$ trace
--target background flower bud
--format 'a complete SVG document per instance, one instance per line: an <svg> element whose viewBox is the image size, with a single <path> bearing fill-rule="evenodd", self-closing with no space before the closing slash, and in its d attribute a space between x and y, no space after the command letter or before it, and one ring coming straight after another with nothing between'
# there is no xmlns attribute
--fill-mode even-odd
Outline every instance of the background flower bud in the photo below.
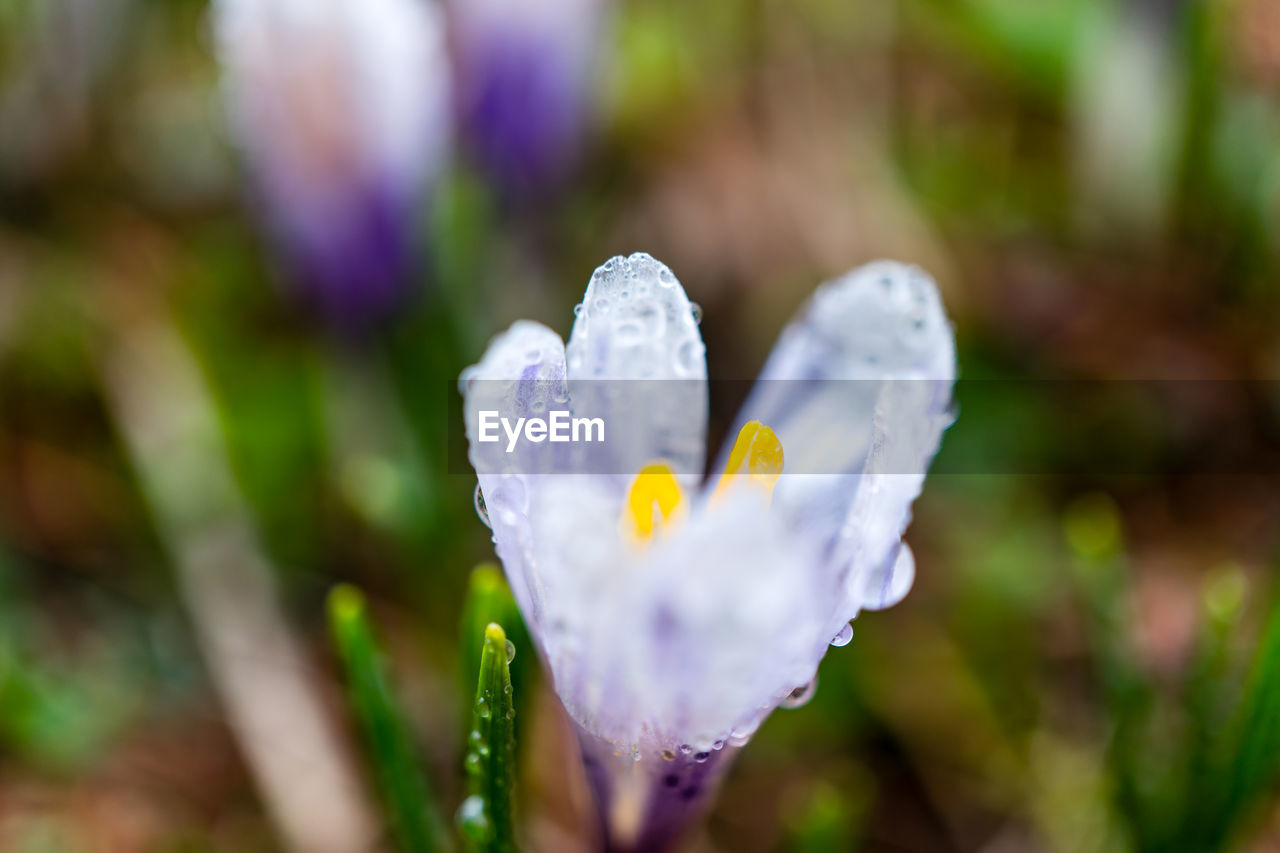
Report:
<svg viewBox="0 0 1280 853"><path fill-rule="evenodd" d="M218 52L224 69L224 87L234 133L246 157L258 206L292 278L326 314L356 321L383 313L401 294L413 264L417 204L422 190L440 169L449 132L447 98L449 75L437 9L421 0L217 0L215 7Z"/></svg>

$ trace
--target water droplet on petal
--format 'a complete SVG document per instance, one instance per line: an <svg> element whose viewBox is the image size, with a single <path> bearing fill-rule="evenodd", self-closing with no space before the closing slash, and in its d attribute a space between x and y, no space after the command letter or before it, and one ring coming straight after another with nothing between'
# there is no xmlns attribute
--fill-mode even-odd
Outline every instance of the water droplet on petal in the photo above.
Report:
<svg viewBox="0 0 1280 853"><path fill-rule="evenodd" d="M457 816L457 821L459 828L464 836L475 841L484 841L489 834L490 827L485 811L485 804L483 798L478 795L473 795L466 798L458 809Z"/></svg>
<svg viewBox="0 0 1280 853"><path fill-rule="evenodd" d="M675 367L678 374L686 376L695 374L704 351L704 347L699 341L691 339L681 344L676 353Z"/></svg>
<svg viewBox="0 0 1280 853"><path fill-rule="evenodd" d="M573 312L575 317L579 317L583 314L585 309L583 303L579 303L574 306Z"/></svg>
<svg viewBox="0 0 1280 853"><path fill-rule="evenodd" d="M698 763L705 763L710 757L710 752L699 752L694 755L694 761Z"/></svg>
<svg viewBox="0 0 1280 853"><path fill-rule="evenodd" d="M851 640L853 636L853 626L847 622L840 630L834 638L830 641L830 645L837 647L842 647L848 644Z"/></svg>
<svg viewBox="0 0 1280 853"><path fill-rule="evenodd" d="M479 369L477 365L473 365L464 369L460 374L458 380L458 388L459 394L465 396L471 383Z"/></svg>
<svg viewBox="0 0 1280 853"><path fill-rule="evenodd" d="M676 279L672 272L664 266L659 272L659 283L664 287L673 287L676 283Z"/></svg>
<svg viewBox="0 0 1280 853"><path fill-rule="evenodd" d="M512 641L508 639L505 646L506 658L507 662L511 663L514 659L516 655L516 647Z"/></svg>
<svg viewBox="0 0 1280 853"><path fill-rule="evenodd" d="M716 751L719 751L723 749L726 743L724 739L718 739L713 742L712 749Z"/></svg>
<svg viewBox="0 0 1280 853"><path fill-rule="evenodd" d="M686 743L679 746L679 751L684 755L688 755L692 753L693 749L691 745Z"/></svg>
<svg viewBox="0 0 1280 853"><path fill-rule="evenodd" d="M674 752L670 750L662 750L661 755L662 759L669 762L674 761L676 757Z"/></svg>
<svg viewBox="0 0 1280 853"><path fill-rule="evenodd" d="M779 707L785 709L793 709L798 708L808 703L812 698L816 692L817 682L816 676L806 684L792 690L784 700L780 703Z"/></svg>
<svg viewBox="0 0 1280 853"><path fill-rule="evenodd" d="M633 312L637 321L642 324L644 334L653 337L660 337L665 333L666 325L666 316L653 302L640 302L635 307Z"/></svg>
<svg viewBox="0 0 1280 853"><path fill-rule="evenodd" d="M735 747L742 747L746 745L759 727L762 718L757 718L756 720L741 726L735 728L732 732L728 740L729 744Z"/></svg>
<svg viewBox="0 0 1280 853"><path fill-rule="evenodd" d="M627 345L635 343L642 339L643 335L643 328L639 321L632 319L617 322L613 330L618 341L619 345Z"/></svg>
<svg viewBox="0 0 1280 853"><path fill-rule="evenodd" d="M690 304L692 317L695 324L700 324L703 317L703 310L700 304L696 302L691 302Z"/></svg>
<svg viewBox="0 0 1280 853"><path fill-rule="evenodd" d="M492 525L480 484L477 482L474 492L474 504L476 512L482 522L488 529L492 530Z"/></svg>

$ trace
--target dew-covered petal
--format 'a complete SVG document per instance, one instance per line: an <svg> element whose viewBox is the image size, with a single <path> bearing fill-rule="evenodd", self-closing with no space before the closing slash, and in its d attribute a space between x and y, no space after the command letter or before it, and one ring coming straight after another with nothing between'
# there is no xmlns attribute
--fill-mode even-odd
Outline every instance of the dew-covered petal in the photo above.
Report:
<svg viewBox="0 0 1280 853"><path fill-rule="evenodd" d="M564 540L563 561L555 568L576 582L557 583L558 592L573 587L578 600L556 604L573 623L576 646L566 647L564 659L551 659L557 690L571 715L590 733L618 745L636 744L647 754L676 749L683 743L704 751L751 726L795 688L812 678L824 643L822 617L829 605L824 572L802 546L798 548L769 512L767 494L742 489L672 527L642 551L626 544L611 557L597 544L587 546L594 553L576 557L567 530L553 531L554 516L534 524L539 537ZM585 523L607 525L610 519L581 505ZM596 566L602 555L610 562Z"/></svg>
<svg viewBox="0 0 1280 853"><path fill-rule="evenodd" d="M567 348L568 374L576 414L604 417L609 434L607 457L595 459L594 471L626 478L651 461L665 460L686 485L692 486L704 472L707 402L705 351L693 307L678 280L667 267L644 252L610 259L593 273L577 315Z"/></svg>
<svg viewBox="0 0 1280 853"><path fill-rule="evenodd" d="M670 838L697 812L715 784L719 768L786 696L812 679L826 645L824 617L830 605L825 573L818 561L796 544L769 511L767 494L746 488L730 493L665 531L643 551L624 544L612 552L595 537L580 545L583 531L610 524L609 511L580 490L560 495L578 522L552 511L534 521L540 554L557 551L561 558L547 563L547 619L560 624L565 636L547 641L547 655L556 691L580 731L594 788L617 841L633 835L647 844Z"/></svg>
<svg viewBox="0 0 1280 853"><path fill-rule="evenodd" d="M856 590L852 593L860 597L864 607L871 609L880 609L890 607L900 602L909 592L915 578L915 561L913 552L907 543L901 541L892 560L884 559L877 564L873 564L861 578L862 586L860 592Z"/></svg>
<svg viewBox="0 0 1280 853"><path fill-rule="evenodd" d="M591 665L599 644L613 641L607 615L624 608L637 554L625 545L619 531L623 495L609 478L601 475L541 475L527 479L539 498L528 509L532 561L536 566L537 631L555 690L575 717L592 731L599 728L595 720L612 706L618 694L610 678L617 674L602 673Z"/></svg>
<svg viewBox="0 0 1280 853"><path fill-rule="evenodd" d="M568 406L568 393L564 344L556 333L543 325L528 321L519 321L493 340L479 363L466 369L460 378L460 386L465 398L466 429L469 442L469 458L477 473L511 473L524 475L566 471L553 454L547 453L545 444L519 441L510 450L507 438L498 429L500 440L484 442L477 440L481 412L496 412L512 421L517 418L546 417L549 410Z"/></svg>
<svg viewBox="0 0 1280 853"><path fill-rule="evenodd" d="M852 615L858 608L881 609L897 603L906 595L914 578L914 557L901 538L911 519L911 505L923 488L925 472L940 442L941 434L953 419L947 409L936 410L931 383L911 382L888 382L877 403L874 419L872 445L863 474L858 479L853 502L834 549L833 562L845 576L846 606Z"/></svg>
<svg viewBox="0 0 1280 853"><path fill-rule="evenodd" d="M910 504L919 492L927 468L951 419L950 403L955 371L954 337L934 282L917 267L883 261L869 264L819 288L779 340L739 417L739 424L755 418L773 427L785 449L786 467L774 493L774 509L797 536L813 544L823 556L832 590L831 631L835 632L862 607L886 606L904 595L913 560L897 558L902 533L910 519Z"/></svg>
<svg viewBox="0 0 1280 853"><path fill-rule="evenodd" d="M732 740L735 733L750 730L790 692L813 677L821 655L814 654L815 642L822 640L819 618L828 605L823 572L809 549L792 541L768 509L768 494L745 488L711 504L687 526L646 553L634 611L634 629L648 644L636 644L630 666L649 687L643 702L650 708L647 731L660 745L687 742L697 750Z"/></svg>
<svg viewBox="0 0 1280 853"><path fill-rule="evenodd" d="M522 612L536 634L542 609L538 568L529 518L530 510L544 500L536 493L540 485L539 473L555 470L555 460L541 444L518 443L510 453L503 435L495 442L480 442L478 432L481 411L496 411L511 419L542 414L559 400L567 400L564 348L558 334L539 324L522 320L494 339L479 363L465 370L459 382L464 398L465 427L469 445L469 458L477 474L493 533L494 543Z"/></svg>

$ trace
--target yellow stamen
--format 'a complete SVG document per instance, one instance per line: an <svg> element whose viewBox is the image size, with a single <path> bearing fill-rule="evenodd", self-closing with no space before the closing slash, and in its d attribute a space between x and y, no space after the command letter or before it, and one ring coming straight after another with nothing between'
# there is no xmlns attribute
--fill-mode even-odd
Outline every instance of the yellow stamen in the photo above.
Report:
<svg viewBox="0 0 1280 853"><path fill-rule="evenodd" d="M725 493L731 482L737 482L740 475L746 475L743 481L764 489L771 494L784 465L783 447L773 430L755 419L742 426L731 451L723 474L712 497L718 499Z"/></svg>
<svg viewBox="0 0 1280 853"><path fill-rule="evenodd" d="M671 520L683 502L681 487L670 467L664 463L651 463L640 470L630 488L624 517L629 514L632 532L641 543L650 540L655 534L660 524Z"/></svg>

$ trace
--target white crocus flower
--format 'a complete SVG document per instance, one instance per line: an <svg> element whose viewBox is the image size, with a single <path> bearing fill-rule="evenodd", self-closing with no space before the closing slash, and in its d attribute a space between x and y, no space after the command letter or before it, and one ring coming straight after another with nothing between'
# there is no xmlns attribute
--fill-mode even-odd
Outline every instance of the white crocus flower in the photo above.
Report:
<svg viewBox="0 0 1280 853"><path fill-rule="evenodd" d="M706 360L693 307L670 269L644 253L612 259L593 273L566 348L557 333L536 323L518 322L492 342L480 363L464 373L470 457L478 475L499 556L559 696L579 731L584 758L613 849L654 850L665 847L703 806L727 760L774 708L804 695L828 646L848 643L855 614L897 603L911 587L915 561L901 537L950 415L955 359L953 335L933 281L919 269L891 262L875 262L821 287L783 334L741 412L736 439L703 485L707 416ZM496 409L513 420L559 409L600 417L612 433L606 444L480 442L479 413Z"/></svg>

